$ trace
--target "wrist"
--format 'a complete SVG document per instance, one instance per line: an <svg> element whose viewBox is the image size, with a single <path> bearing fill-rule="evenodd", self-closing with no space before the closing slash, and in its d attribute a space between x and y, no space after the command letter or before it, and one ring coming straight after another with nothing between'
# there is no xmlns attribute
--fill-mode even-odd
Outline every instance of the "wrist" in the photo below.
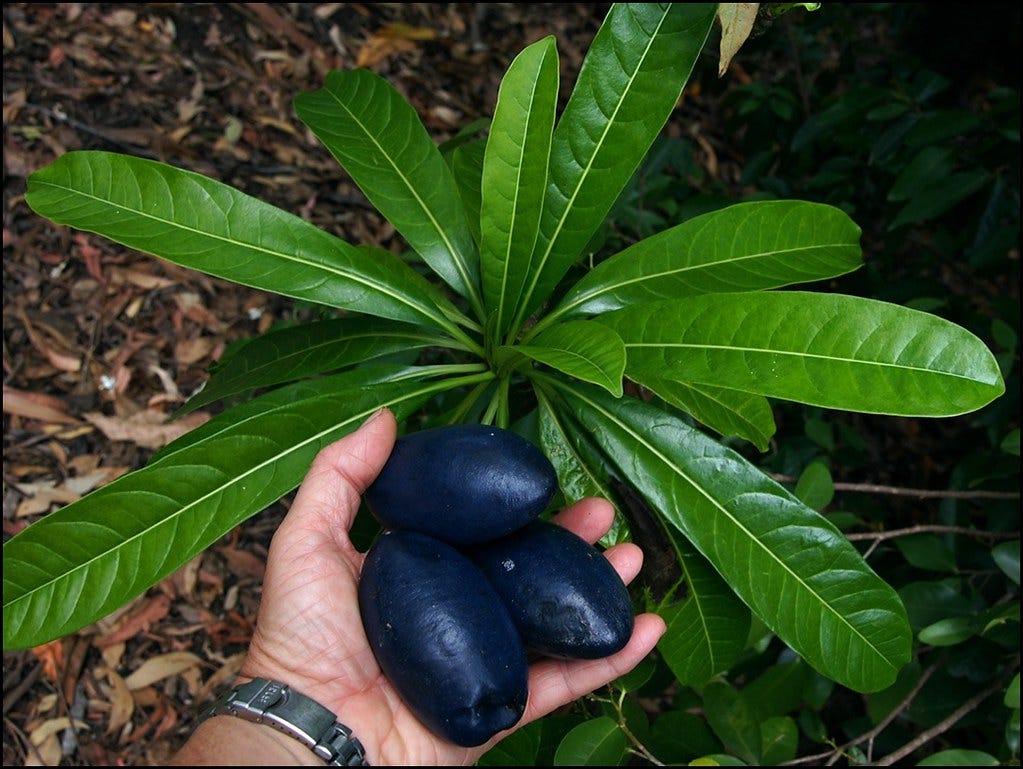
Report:
<svg viewBox="0 0 1023 769"><path fill-rule="evenodd" d="M227 763L235 765L324 766L325 762L295 739L272 728L268 724L251 722L225 715L211 717L199 724L186 744L170 763L183 766L218 765Z"/></svg>
<svg viewBox="0 0 1023 769"><path fill-rule="evenodd" d="M303 747L328 765L349 766L366 766L364 748L348 727L339 722L334 712L310 697L282 682L256 678L238 685L226 692L204 711L200 718L200 724L215 716L230 716L234 720L269 727L288 739L288 750L293 752L296 745Z"/></svg>

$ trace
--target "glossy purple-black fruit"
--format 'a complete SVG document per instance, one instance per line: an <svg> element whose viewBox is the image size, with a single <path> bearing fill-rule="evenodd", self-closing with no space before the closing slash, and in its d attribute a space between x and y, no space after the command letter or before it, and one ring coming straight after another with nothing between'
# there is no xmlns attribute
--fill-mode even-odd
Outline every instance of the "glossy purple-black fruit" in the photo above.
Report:
<svg viewBox="0 0 1023 769"><path fill-rule="evenodd" d="M557 477L552 464L536 446L512 431L488 426L466 424L420 431L400 436L380 474L364 495L368 508L385 528L420 531L454 545L474 544L498 538L523 526L543 512L557 489Z"/></svg>
<svg viewBox="0 0 1023 769"><path fill-rule="evenodd" d="M525 650L505 606L477 567L455 548L427 535L409 531L385 531L367 552L359 584L359 602L365 632L382 671L415 715L433 732L463 747L478 746L519 721L526 707L528 670Z"/></svg>
<svg viewBox="0 0 1023 769"><path fill-rule="evenodd" d="M627 588L611 564L598 549L565 528L543 520L537 520L499 540L464 549L493 585L508 609L527 648L547 656L574 659L595 659L613 654L625 646L632 633L634 616Z"/></svg>

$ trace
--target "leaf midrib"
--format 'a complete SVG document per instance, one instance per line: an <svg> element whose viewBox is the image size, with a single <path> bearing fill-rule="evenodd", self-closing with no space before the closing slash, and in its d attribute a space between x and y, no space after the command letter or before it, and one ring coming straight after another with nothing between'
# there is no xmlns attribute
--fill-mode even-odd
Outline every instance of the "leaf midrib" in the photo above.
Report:
<svg viewBox="0 0 1023 769"><path fill-rule="evenodd" d="M354 272L308 260L298 256L275 250L253 243L235 239L215 233L191 227L176 221L151 214L140 208L125 204L115 203L98 195L48 181L35 180L36 184L53 188L74 196L78 196L110 208L126 210L139 217L215 241L250 250L336 275L360 284L377 291L397 301L419 314L436 322L443 328L450 328L444 316L431 314L427 308L409 301L403 294L394 291L386 284L373 281ZM322 233L328 237L333 237L326 233Z"/></svg>
<svg viewBox="0 0 1023 769"><path fill-rule="evenodd" d="M415 188L390 155L376 139L368 128L344 102L332 91L328 90L328 94L359 128L368 140L387 161L412 195L418 205L428 219L433 229L438 235L449 254L466 290L477 305L481 304L474 285L468 274L467 266L463 263L461 253L457 250L446 232Z"/></svg>
<svg viewBox="0 0 1023 769"><path fill-rule="evenodd" d="M319 432L264 461L246 469L244 473L232 477L228 483L222 484L158 521L129 537L118 542L116 547L105 551L35 587L5 606L6 610L11 610L43 591L51 589L54 585L70 580L72 575L88 570L97 562L127 547L133 542L148 535L164 526L172 523L211 497L217 495L243 481L254 473L272 464L330 433L371 415L381 408L392 406L405 400L417 397L429 391L437 385L432 385L410 393L405 393L400 396L362 411ZM287 406L283 405L254 416L264 416ZM328 399L332 396L321 396L321 399ZM187 462L178 467L188 467Z"/></svg>
<svg viewBox="0 0 1023 769"><path fill-rule="evenodd" d="M967 375L951 371L947 371L882 361L851 358L843 356L826 355L813 353L772 348L757 348L728 345L718 345L672 342L655 343L624 342L626 348L687 349L706 350L767 355L779 355L798 358L805 358L870 367L889 368L901 371L910 371L961 380L975 384L979 381ZM990 382L980 382L984 384L994 384Z"/></svg>
<svg viewBox="0 0 1023 769"><path fill-rule="evenodd" d="M878 657L891 667L886 658L859 630L836 611L814 590L803 582L782 560L777 558L757 537L712 496L708 493L677 465L646 440L642 434L633 430L612 413L560 380L557 385L564 387L616 424L652 453L668 467L672 469L722 514L771 560L779 566L782 571L789 574L790 578L818 601L820 606L847 628L855 636L861 639L865 646L875 652Z"/></svg>
<svg viewBox="0 0 1023 769"><path fill-rule="evenodd" d="M525 170L523 160L525 156L529 133L529 128L532 124L533 111L532 106L536 101L536 96L539 86L540 78L538 74L534 79L530 93L527 118L523 125L522 140L518 153L518 162L516 166L515 195L512 203L511 220L502 268L502 273L498 305L495 325L500 335L502 322L507 299L506 295L512 248L515 242L515 235L518 230L516 226L519 201L522 197L521 188L521 180ZM545 52L537 68L537 73L541 71L547 56ZM546 196L545 189L541 196L540 208ZM499 157L495 150L495 156Z"/></svg>
<svg viewBox="0 0 1023 769"><path fill-rule="evenodd" d="M622 280L581 294L558 311L558 315L562 316L573 309L602 295L631 285L669 276L675 276L691 271L708 270L724 266L731 266L752 259L762 259L772 257L782 257L813 250L839 248L856 248L846 243L828 243L767 251L700 264L686 266L659 272L644 273L636 277ZM815 278L798 279L798 282L806 282Z"/></svg>
<svg viewBox="0 0 1023 769"><path fill-rule="evenodd" d="M606 121L600 136L592 151L555 227L546 243L546 247L542 254L537 268L532 270L533 276L529 289L522 299L519 312L519 316L526 312L541 274L546 266L548 259L581 190L590 173L596 158L602 150L608 134L615 123L615 118L625 102L652 47L670 11L670 3L665 8L654 32L650 34L645 48L628 80L628 84L623 90L611 115Z"/></svg>

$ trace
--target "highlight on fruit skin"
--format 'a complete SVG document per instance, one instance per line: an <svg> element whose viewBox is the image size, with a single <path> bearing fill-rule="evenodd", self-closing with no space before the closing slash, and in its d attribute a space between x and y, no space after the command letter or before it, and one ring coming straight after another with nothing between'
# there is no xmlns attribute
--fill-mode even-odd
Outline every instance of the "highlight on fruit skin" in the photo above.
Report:
<svg viewBox="0 0 1023 769"><path fill-rule="evenodd" d="M454 545L467 545L496 539L524 526L544 511L558 488L557 475L551 462L535 445L511 430L476 424L461 424L413 432L398 438L391 454L377 478L364 495L367 507L385 528L419 531Z"/></svg>
<svg viewBox="0 0 1023 769"><path fill-rule="evenodd" d="M418 719L437 734L462 747L478 746L519 721L524 713L528 692L528 670L525 650L509 614L490 583L467 557L451 546L423 533L394 530L383 533L371 546L364 563L358 589L360 610L367 638L382 671Z"/></svg>
<svg viewBox="0 0 1023 769"><path fill-rule="evenodd" d="M634 622L633 608L628 590L615 569L599 550L569 530L544 520L536 520L499 540L463 549L494 587L510 613L527 649L547 656L574 659L596 659L615 653L625 646L632 633Z"/></svg>

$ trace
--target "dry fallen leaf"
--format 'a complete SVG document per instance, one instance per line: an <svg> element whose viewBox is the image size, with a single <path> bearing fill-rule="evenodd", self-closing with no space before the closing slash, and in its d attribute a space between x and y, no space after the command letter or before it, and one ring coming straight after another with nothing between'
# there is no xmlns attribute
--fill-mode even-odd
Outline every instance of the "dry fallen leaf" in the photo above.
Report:
<svg viewBox="0 0 1023 769"><path fill-rule="evenodd" d="M169 421L167 415L158 410L145 410L126 417L109 416L96 412L88 412L82 416L101 430L109 440L128 441L145 448L157 449L206 422L211 416L205 412L195 412L175 421Z"/></svg>
<svg viewBox="0 0 1023 769"><path fill-rule="evenodd" d="M30 392L3 386L3 412L51 423L70 424L76 424L80 421L66 412L64 402L59 398L40 392Z"/></svg>
<svg viewBox="0 0 1023 769"><path fill-rule="evenodd" d="M171 599L167 594L159 594L145 600L130 612L122 615L118 619L113 628L94 639L94 644L101 648L125 641L150 628L169 614Z"/></svg>
<svg viewBox="0 0 1023 769"><path fill-rule="evenodd" d="M123 680L130 690L138 690L175 675L181 674L191 668L201 665L201 659L196 655L190 652L170 652L146 660L140 667Z"/></svg>

